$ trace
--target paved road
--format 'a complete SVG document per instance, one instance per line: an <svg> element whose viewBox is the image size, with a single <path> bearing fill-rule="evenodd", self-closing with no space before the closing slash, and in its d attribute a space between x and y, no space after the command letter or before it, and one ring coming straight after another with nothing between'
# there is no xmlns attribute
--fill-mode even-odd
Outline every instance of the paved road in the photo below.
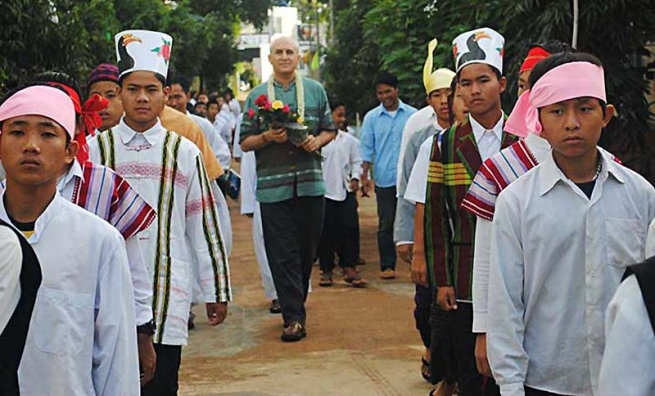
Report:
<svg viewBox="0 0 655 396"><path fill-rule="evenodd" d="M230 201L235 247L230 261L235 299L231 304L226 322L217 328L208 327L202 309L194 310L198 316L196 329L190 332L189 345L184 348L180 378L180 395L287 396L339 395L384 396L427 395L431 387L421 379L419 372L422 347L413 319L413 289L406 265L398 266L398 279L391 281L378 280L378 257L375 239L377 227L374 197L360 200L360 215L362 254L368 263L361 268L363 276L370 281L368 289L355 289L340 281L330 288L318 288L319 269L315 267L312 281L313 289L308 302L307 338L297 343L287 344L279 340L282 325L280 316L269 314L253 252L249 219L238 214L238 206Z"/></svg>

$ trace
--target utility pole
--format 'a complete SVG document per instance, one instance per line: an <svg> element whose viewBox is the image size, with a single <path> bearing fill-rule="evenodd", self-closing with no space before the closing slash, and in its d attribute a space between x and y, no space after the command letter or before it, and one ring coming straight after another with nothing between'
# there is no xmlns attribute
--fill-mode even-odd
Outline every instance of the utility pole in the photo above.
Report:
<svg viewBox="0 0 655 396"><path fill-rule="evenodd" d="M329 41L330 47L334 47L334 9L333 0L329 0L330 16L330 39Z"/></svg>
<svg viewBox="0 0 655 396"><path fill-rule="evenodd" d="M579 1L577 0L573 0L573 26L572 41L572 45L571 45L573 49L577 49L578 34L579 16Z"/></svg>

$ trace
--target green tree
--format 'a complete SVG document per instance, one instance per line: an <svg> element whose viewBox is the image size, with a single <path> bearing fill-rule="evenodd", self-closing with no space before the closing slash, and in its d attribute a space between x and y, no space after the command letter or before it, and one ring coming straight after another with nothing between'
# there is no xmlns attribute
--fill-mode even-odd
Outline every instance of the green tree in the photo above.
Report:
<svg viewBox="0 0 655 396"><path fill-rule="evenodd" d="M380 58L378 52L378 45L369 37L365 36L362 22L365 14L372 8L374 1L370 0L353 0L348 7L335 10L338 22L335 26L335 46L330 49L326 58L324 77L328 94L339 98L344 101L351 115L358 113L362 115L376 104L376 100L373 86L376 75L380 67Z"/></svg>

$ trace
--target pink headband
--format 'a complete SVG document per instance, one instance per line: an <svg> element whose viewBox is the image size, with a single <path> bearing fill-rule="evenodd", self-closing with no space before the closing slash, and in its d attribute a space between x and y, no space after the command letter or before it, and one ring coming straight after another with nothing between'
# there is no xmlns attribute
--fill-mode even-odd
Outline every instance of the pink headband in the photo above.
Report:
<svg viewBox="0 0 655 396"><path fill-rule="evenodd" d="M529 132L540 134L542 130L537 109L546 106L575 98L586 97L593 97L606 102L604 72L602 67L586 62L570 62L557 67L544 74L530 90L523 93L519 98L511 114L505 124L506 131L520 137L526 137Z"/></svg>
<svg viewBox="0 0 655 396"><path fill-rule="evenodd" d="M17 116L34 115L40 115L51 119L61 125L73 139L75 134L75 111L73 102L66 93L54 87L42 86L30 86L16 93L4 102L0 107L0 122Z"/></svg>

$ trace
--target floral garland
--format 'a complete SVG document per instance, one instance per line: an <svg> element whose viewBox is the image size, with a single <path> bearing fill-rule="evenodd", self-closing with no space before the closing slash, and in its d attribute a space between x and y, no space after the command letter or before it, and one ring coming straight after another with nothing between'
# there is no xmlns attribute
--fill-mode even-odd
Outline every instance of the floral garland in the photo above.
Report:
<svg viewBox="0 0 655 396"><path fill-rule="evenodd" d="M305 104L304 88L302 75L296 69L295 74L296 88L297 112L301 120L304 120ZM275 101L274 78L272 74L268 79L267 86L267 91L268 97L271 102Z"/></svg>

